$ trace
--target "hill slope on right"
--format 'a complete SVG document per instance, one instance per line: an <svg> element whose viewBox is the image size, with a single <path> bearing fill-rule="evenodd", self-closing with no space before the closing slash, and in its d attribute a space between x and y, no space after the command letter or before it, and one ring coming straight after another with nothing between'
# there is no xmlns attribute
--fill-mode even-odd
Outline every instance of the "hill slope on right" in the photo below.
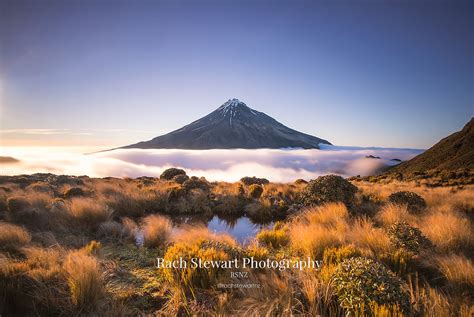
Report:
<svg viewBox="0 0 474 317"><path fill-rule="evenodd" d="M456 170L469 168L470 169L474 169L474 118L470 118L472 119L465 125L463 129L443 139L426 151L410 160L402 163L389 171L392 172L411 173L418 172L423 172L431 170L455 171Z"/></svg>

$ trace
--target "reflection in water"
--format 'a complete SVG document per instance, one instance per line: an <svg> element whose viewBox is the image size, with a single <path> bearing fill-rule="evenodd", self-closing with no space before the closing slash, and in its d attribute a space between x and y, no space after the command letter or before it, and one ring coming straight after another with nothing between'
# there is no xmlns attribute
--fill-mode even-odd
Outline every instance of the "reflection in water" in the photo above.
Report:
<svg viewBox="0 0 474 317"><path fill-rule="evenodd" d="M238 242L242 243L246 242L255 236L257 232L263 228L272 225L270 224L257 224L253 223L249 218L245 217L235 218L230 221L226 219L222 219L216 216L208 223L208 228L212 231L218 233L222 232L227 233L234 237Z"/></svg>
<svg viewBox="0 0 474 317"><path fill-rule="evenodd" d="M211 231L217 233L227 233L236 239L239 243L243 243L247 242L256 235L257 232L263 228L267 228L272 226L273 222L265 223L258 223L252 222L249 218L244 216L240 217L233 217L225 216L227 217L212 216L208 217L201 215L182 215L173 217L173 222L179 226L180 224L197 225L204 225Z"/></svg>

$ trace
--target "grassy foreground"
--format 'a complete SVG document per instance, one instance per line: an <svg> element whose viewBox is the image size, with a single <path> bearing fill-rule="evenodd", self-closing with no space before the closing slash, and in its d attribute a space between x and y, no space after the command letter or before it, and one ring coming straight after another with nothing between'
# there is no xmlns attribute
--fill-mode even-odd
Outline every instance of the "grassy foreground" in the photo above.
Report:
<svg viewBox="0 0 474 317"><path fill-rule="evenodd" d="M0 316L126 316L159 315L224 315L393 316L471 316L474 312L473 298L474 280L474 237L473 228L474 204L474 185L434 187L418 182L388 181L384 183L354 179L350 182L336 176L326 176L310 182L299 180L291 184L273 184L263 179L245 178L239 183L208 182L204 179L186 176L182 170L170 169L163 174L161 179L144 177L133 179L75 177L38 174L26 176L0 177ZM158 256L168 260L197 258L216 260L249 257L274 260L311 258L323 262L319 269L299 270L248 269L248 279L233 280L225 269L158 269L155 264ZM272 228L262 229L250 243L241 245L228 235L213 233L201 225L176 225L175 215L199 214L206 218L247 216L255 221L274 222ZM260 288L218 288L218 283L258 283ZM137 233L142 241L143 246L136 246Z"/></svg>

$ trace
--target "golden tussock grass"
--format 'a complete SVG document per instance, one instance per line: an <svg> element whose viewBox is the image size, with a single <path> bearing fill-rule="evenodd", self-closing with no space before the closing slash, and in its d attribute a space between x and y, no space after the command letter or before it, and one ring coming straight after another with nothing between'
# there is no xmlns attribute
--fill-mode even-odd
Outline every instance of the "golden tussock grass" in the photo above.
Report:
<svg viewBox="0 0 474 317"><path fill-rule="evenodd" d="M254 281L266 286L262 288L243 288L239 297L239 305L233 309L233 313L241 315L268 316L287 316L292 314L292 313L299 304L294 295L296 291L290 280L289 274L285 273L276 274L274 271L269 274L254 276Z"/></svg>
<svg viewBox="0 0 474 317"><path fill-rule="evenodd" d="M26 245L31 241L31 237L27 230L19 226L3 222L0 222L0 249L4 250L9 251L15 250Z"/></svg>
<svg viewBox="0 0 474 317"><path fill-rule="evenodd" d="M437 211L429 214L421 220L420 228L425 235L442 251L471 250L474 239L471 222L466 217L454 212L441 212Z"/></svg>
<svg viewBox="0 0 474 317"><path fill-rule="evenodd" d="M354 220L348 235L348 240L355 244L358 248L364 251L373 256L379 254L390 251L391 247L390 240L386 233L383 229L374 227L373 222L368 218L359 218Z"/></svg>
<svg viewBox="0 0 474 317"><path fill-rule="evenodd" d="M345 242L347 230L349 229L348 222L348 212L346 207L340 203L332 203L309 209L302 214L295 218L289 226L289 234L292 248L297 251L317 259L322 257L324 250L327 248L340 246Z"/></svg>
<svg viewBox="0 0 474 317"><path fill-rule="evenodd" d="M171 241L175 243L195 243L199 241L206 240L214 241L223 243L234 246L238 244L230 235L221 233L217 234L212 232L207 228L203 226L193 226L185 225L176 229L173 233L171 237Z"/></svg>
<svg viewBox="0 0 474 317"><path fill-rule="evenodd" d="M382 207L380 211L376 215L376 220L385 227L389 227L393 224L397 222L406 222L412 225L416 224L417 221L415 216L409 213L406 205L400 205L389 203Z"/></svg>
<svg viewBox="0 0 474 317"><path fill-rule="evenodd" d="M0 215L8 223L0 222L0 249L6 246L14 252L0 254L0 314L9 315L155 315L171 313L175 315L197 314L222 315L265 315L342 316L348 313L341 308L331 282L336 269L344 259L362 256L381 262L407 283L403 287L409 293L414 316L468 316L472 311L472 297L466 295L474 283L472 258L474 241L472 229L473 195L474 186L443 188L430 188L414 183L395 182L387 184L355 183L359 188L358 199L349 211L342 203L333 203L298 211L295 207L284 222L275 224L273 229L262 229L250 244L240 246L230 235L213 233L204 226L186 225L172 228L170 220L158 214L198 213L207 218L215 214L243 215L245 211L253 219L277 219L276 214L297 200L305 184L264 184L261 197L248 197L249 187L236 183L213 182L210 189L185 189L175 182L156 179L83 179L79 182L72 182L84 190L85 196L63 198L63 191L71 186L40 182L27 186L2 183L0 191ZM177 270L167 273L152 267L156 257L165 256L171 260L181 256L208 259L228 259L245 256L260 259L298 258L307 256L324 262L322 269L301 272L297 270L274 271L270 270L250 271L252 281L262 284L261 288L250 289L216 290L216 283L225 281L227 270ZM421 230L423 234L435 244L436 248L428 248L418 255L409 255L391 243L386 231L393 223L404 221ZM414 191L426 200L427 208L418 215L410 213L405 206L386 203L389 195L398 191ZM133 244L134 235L143 229L145 249ZM102 271L111 261L115 268L104 280ZM386 308L373 306L373 314L387 315ZM422 282L412 280L419 274ZM38 245L55 246L39 249ZM408 269L397 269L404 264ZM170 198L172 188L176 195ZM86 244L93 239L101 241Z"/></svg>
<svg viewBox="0 0 474 317"><path fill-rule="evenodd" d="M151 215L144 218L142 222L141 228L143 233L144 239L144 245L147 247L162 247L166 245L169 241L171 235L172 229L172 225L171 221L167 218L162 216L156 215Z"/></svg>
<svg viewBox="0 0 474 317"><path fill-rule="evenodd" d="M433 258L439 269L448 281L460 285L465 285L473 289L474 287L474 265L472 262L472 260L464 256L452 254L453 255L444 255Z"/></svg>
<svg viewBox="0 0 474 317"><path fill-rule="evenodd" d="M97 260L91 256L82 251L75 251L68 254L64 263L64 268L68 275L68 282L73 303L77 307L79 311L87 311L94 310L97 306L104 293L102 275Z"/></svg>
<svg viewBox="0 0 474 317"><path fill-rule="evenodd" d="M25 248L23 251L26 258L23 260L18 260L8 259L0 264L0 294L3 293L0 308L5 315L71 315L73 311L69 290L62 265L61 258L62 251L57 249ZM1 305L5 305L3 309Z"/></svg>
<svg viewBox="0 0 474 317"><path fill-rule="evenodd" d="M102 203L92 199L86 198L76 198L72 199L69 205L69 210L70 214L75 221L80 225L86 228L94 230L98 227L101 222L108 220L111 215L111 210L107 206Z"/></svg>

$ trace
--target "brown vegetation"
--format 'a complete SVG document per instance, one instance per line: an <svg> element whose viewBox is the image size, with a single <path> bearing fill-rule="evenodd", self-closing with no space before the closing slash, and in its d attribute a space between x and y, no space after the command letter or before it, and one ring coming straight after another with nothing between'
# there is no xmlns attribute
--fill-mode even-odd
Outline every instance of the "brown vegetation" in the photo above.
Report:
<svg viewBox="0 0 474 317"><path fill-rule="evenodd" d="M184 178L180 170L163 178L113 179L96 179L37 174L29 176L0 177L0 314L55 316L101 315L112 316L211 314L216 315L304 315L343 316L351 313L382 316L398 315L469 316L473 311L473 298L469 291L474 287L474 236L473 232L474 186L431 187L415 182L372 183L359 180L349 183L333 176L308 183L277 184L251 180L240 183L209 182L201 178ZM229 269L156 269L156 258L174 259L195 257L211 260L251 257L262 260L303 259L309 257L322 261L322 267L308 270L247 270L248 279L229 279ZM199 214L206 220L215 216L246 216L255 220L273 222L256 233L255 239L246 244L239 244L229 235L215 233L197 224L181 224L180 217ZM218 283L257 283L261 288L220 289Z"/></svg>

